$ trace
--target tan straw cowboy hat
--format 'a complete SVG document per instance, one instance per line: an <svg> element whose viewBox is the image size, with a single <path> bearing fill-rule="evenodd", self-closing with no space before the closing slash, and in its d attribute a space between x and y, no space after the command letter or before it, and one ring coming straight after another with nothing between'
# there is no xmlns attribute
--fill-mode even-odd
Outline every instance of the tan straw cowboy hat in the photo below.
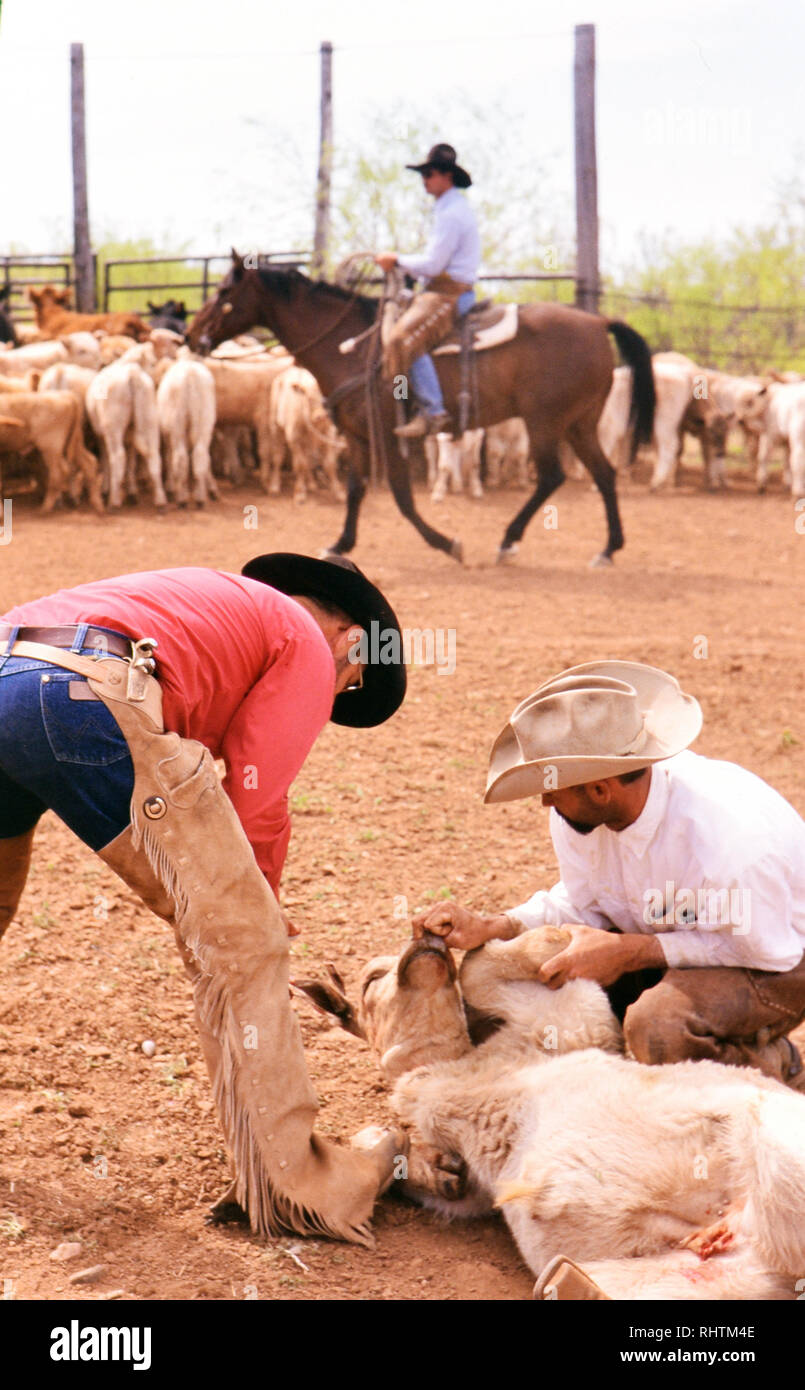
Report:
<svg viewBox="0 0 805 1390"><path fill-rule="evenodd" d="M517 706L492 748L484 802L491 803L513 800L616 776L673 756L690 745L699 734L703 717L697 700L683 692L675 678L657 668L629 661L602 661L575 666L544 683Z"/></svg>

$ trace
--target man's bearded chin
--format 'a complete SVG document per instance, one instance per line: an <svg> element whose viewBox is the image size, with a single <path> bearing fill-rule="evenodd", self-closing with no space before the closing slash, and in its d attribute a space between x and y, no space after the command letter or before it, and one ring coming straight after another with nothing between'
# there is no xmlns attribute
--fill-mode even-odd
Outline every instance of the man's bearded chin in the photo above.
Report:
<svg viewBox="0 0 805 1390"><path fill-rule="evenodd" d="M573 830L582 835L590 834L597 826L596 824L589 824L576 821L567 816L554 806L557 813Z"/></svg>

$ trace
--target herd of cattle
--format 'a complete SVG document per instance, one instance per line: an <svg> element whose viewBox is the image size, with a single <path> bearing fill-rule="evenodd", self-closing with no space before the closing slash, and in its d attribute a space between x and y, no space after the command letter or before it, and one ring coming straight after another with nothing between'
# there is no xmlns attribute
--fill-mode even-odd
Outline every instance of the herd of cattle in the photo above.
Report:
<svg viewBox="0 0 805 1390"><path fill-rule="evenodd" d="M260 479L268 493L280 492L283 465L289 463L299 502L320 473L337 498L344 497L336 469L343 444L326 413L316 381L281 348L267 350L256 340L225 344L207 359L196 358L184 344L184 306L174 301L153 310L151 324L132 314L79 315L65 308L66 291L43 286L30 291L37 317L35 330L14 330L28 341L0 343L0 455L5 477L44 478L43 511L50 511L61 499L77 503L85 493L97 512L138 498L138 468L144 469L155 506L164 508L169 496L180 506L186 505L191 476L193 498L199 506L218 495L215 473L240 481L243 465L253 466L255 445Z"/></svg>
<svg viewBox="0 0 805 1390"><path fill-rule="evenodd" d="M133 313L81 314L69 309L69 290L42 285L28 290L37 325L15 329L0 301L0 459L4 494L9 480L42 486L44 512L63 500L77 504L84 495L98 512L138 499L138 469L144 470L155 506L187 505L190 489L198 507L218 495L217 476L236 483L255 471L268 494L281 492L283 469L290 471L296 500L304 501L309 487L320 480L338 500L345 495L337 473L345 443L330 420L315 379L282 348L267 349L256 339L238 338L201 360L184 343L187 313L182 301L150 306L150 322ZM726 487L725 448L731 428L741 428L746 456L755 467L758 490L765 488L772 450L783 445L792 495L805 497L805 382L791 374L739 377L702 367L677 352L664 352L653 357L657 403L654 423L652 490L673 483L686 432L700 440L707 487ZM532 477L528 438L523 421L514 419L456 440L446 433L424 442L432 501L466 487L475 498L508 479L526 488ZM630 415L631 371L618 367L598 427L603 450L616 468L627 467L634 455ZM575 466L568 447L564 465Z"/></svg>

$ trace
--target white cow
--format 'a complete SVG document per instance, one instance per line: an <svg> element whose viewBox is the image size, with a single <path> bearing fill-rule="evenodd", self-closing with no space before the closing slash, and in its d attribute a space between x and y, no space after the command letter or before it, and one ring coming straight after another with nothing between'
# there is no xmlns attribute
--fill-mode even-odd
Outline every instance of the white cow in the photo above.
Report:
<svg viewBox="0 0 805 1390"><path fill-rule="evenodd" d="M33 343L20 348L0 351L0 374L7 376L24 376L31 370L43 371L55 363L69 363L97 370L101 364L101 356L99 344L93 334L84 331L65 335L61 339Z"/></svg>
<svg viewBox="0 0 805 1390"><path fill-rule="evenodd" d="M294 499L300 503L305 502L309 485L317 467L323 471L330 489L338 500L344 500L345 492L337 476L338 458L346 445L325 410L322 395L315 378L305 369L277 359L281 367L268 392L258 403L255 416L262 484L269 494L280 494L280 472L286 453L290 458L294 484Z"/></svg>
<svg viewBox="0 0 805 1390"><path fill-rule="evenodd" d="M519 417L513 417L497 424L489 426L486 431L486 482L488 487L499 487L505 474L513 476L517 487L526 488L530 485L529 470L530 442L525 422Z"/></svg>
<svg viewBox="0 0 805 1390"><path fill-rule="evenodd" d="M692 411L710 424L725 417L710 398L702 382L702 394L698 394L697 370L681 362L659 362L654 359L653 370L656 393L656 407L652 443L656 456L650 486L652 492L674 480L678 459L682 425L687 412ZM633 435L629 419L631 395L631 368L619 367L613 372L613 384L598 423L599 443L613 467L620 468L631 461ZM712 472L708 482L712 487L718 480Z"/></svg>
<svg viewBox="0 0 805 1390"><path fill-rule="evenodd" d="M459 441L449 433L441 432L434 436L426 436L425 445L429 483L432 487L431 500L436 503L444 500L449 485L452 491L460 492L466 487L472 497L479 499L484 495L481 480L481 451L484 434L483 429L466 430Z"/></svg>
<svg viewBox="0 0 805 1390"><path fill-rule="evenodd" d="M795 1299L805 1264L805 1097L752 1069L731 1068L708 1060L648 1067L622 1057L620 1031L605 994L595 982L579 979L553 991L536 981L540 966L570 941L567 928L546 927L465 955L457 986L455 966L442 940L430 936L410 944L400 957L377 957L362 973L360 1006L349 1006L339 977L297 985L320 1009L337 1015L342 1026L369 1041L392 1088L392 1106L410 1134L408 1192L448 1216L476 1215L499 1206L527 1264L538 1276L558 1254L581 1263L607 1296L617 1299ZM474 1026L502 1019L504 1027L474 1048L466 1019Z"/></svg>
<svg viewBox="0 0 805 1390"><path fill-rule="evenodd" d="M797 500L805 496L805 383L775 383L744 388L737 401L736 414L743 427L758 439L757 470L757 486L759 491L764 491L767 483L769 459L774 448L781 444L786 448L792 496Z"/></svg>
<svg viewBox="0 0 805 1390"><path fill-rule="evenodd" d="M102 443L109 474L109 507L121 507L124 478L129 499L137 501L135 452L143 458L149 475L154 503L159 508L165 508L167 500L163 485L155 386L151 377L138 360L129 360L129 353L125 353L116 362L100 371L88 388L86 406L91 425ZM143 358L142 349L150 350L150 344L145 343L129 351ZM151 361L146 352L144 361Z"/></svg>
<svg viewBox="0 0 805 1390"><path fill-rule="evenodd" d="M165 441L168 485L178 506L186 506L188 493L188 469L192 467L194 501L198 507L204 506L208 496L215 499L219 496L211 471L210 446L215 423L215 384L211 373L201 361L194 360L187 349L182 349L178 359L171 362L157 389L157 412L161 434Z"/></svg>

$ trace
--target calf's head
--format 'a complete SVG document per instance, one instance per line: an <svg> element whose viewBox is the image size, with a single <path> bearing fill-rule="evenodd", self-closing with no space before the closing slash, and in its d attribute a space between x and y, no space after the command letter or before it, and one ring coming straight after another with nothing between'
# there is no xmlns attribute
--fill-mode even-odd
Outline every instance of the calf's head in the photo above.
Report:
<svg viewBox="0 0 805 1390"><path fill-rule="evenodd" d="M354 1007L346 997L343 982L333 967L328 967L329 981L296 981L295 988L305 994L320 1010L336 1017L345 1030L365 1039L378 1056L384 1076L390 1083L419 1065L460 1057L472 1049L456 981L456 969L450 952L441 939L426 933L423 938L412 941L399 957L387 956L373 958L362 971L359 1003Z"/></svg>

